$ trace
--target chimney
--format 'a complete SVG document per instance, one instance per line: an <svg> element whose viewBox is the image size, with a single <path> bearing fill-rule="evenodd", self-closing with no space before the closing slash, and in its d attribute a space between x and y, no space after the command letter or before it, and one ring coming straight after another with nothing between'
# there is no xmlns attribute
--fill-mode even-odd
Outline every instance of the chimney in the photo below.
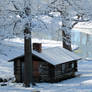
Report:
<svg viewBox="0 0 92 92"><path fill-rule="evenodd" d="M40 43L33 43L33 50L37 51L37 52L41 53L42 49L42 44Z"/></svg>

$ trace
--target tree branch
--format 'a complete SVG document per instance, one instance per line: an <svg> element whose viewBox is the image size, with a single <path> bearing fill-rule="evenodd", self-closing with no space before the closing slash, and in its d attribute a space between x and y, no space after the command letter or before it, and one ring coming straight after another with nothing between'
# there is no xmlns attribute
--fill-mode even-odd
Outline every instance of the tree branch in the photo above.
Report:
<svg viewBox="0 0 92 92"><path fill-rule="evenodd" d="M14 3L14 1L11 1L13 5L16 10L20 10L18 8Z"/></svg>

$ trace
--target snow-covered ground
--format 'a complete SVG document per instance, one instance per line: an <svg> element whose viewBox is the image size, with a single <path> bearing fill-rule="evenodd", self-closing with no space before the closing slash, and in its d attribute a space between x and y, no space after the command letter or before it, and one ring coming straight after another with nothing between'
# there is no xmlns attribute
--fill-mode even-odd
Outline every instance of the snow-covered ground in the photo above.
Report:
<svg viewBox="0 0 92 92"><path fill-rule="evenodd" d="M11 81L7 83L7 86L0 86L0 92L34 92L38 90L38 91L43 92L92 92L92 61L88 61L82 60L83 61L79 61L78 66L78 74L79 74L81 75L74 78L62 81L63 82L55 83L37 83L36 86L28 88L23 87L23 84L11 83ZM6 62L10 59L14 57L24 53L23 50L23 40L18 38L15 39L9 40L7 40L3 41L0 45L0 77L7 78L14 77L13 72L13 63L11 62ZM41 42L43 42L43 46L44 48L48 46L48 47L55 46L61 46L61 43L59 42L42 40ZM37 40L33 40L33 42L39 42L39 40L35 39ZM2 84L1 82L0 85Z"/></svg>
<svg viewBox="0 0 92 92"><path fill-rule="evenodd" d="M6 86L0 86L0 92L31 92L37 90L39 90L41 92L92 92L92 61L80 61L78 64L79 68L79 72L77 72L81 74L81 75L75 78L70 79L57 83L52 83L54 84L48 83L38 83L35 87L25 88L24 88L22 84L8 83L8 85ZM7 67L10 68L12 67ZM1 69L0 71L1 73Z"/></svg>

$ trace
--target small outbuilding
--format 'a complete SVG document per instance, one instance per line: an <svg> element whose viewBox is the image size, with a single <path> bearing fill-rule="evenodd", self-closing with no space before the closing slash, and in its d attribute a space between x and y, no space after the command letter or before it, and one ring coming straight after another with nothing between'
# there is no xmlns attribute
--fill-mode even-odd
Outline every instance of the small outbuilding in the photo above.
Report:
<svg viewBox="0 0 92 92"><path fill-rule="evenodd" d="M74 53L65 49L61 47L55 47L47 48L42 50L42 47L40 43L34 43L33 46L32 54L33 68L33 77L35 82L57 82L65 79L70 78L75 76L75 72L77 72L77 64L78 60L82 59ZM15 57L14 59L9 60L9 62L14 61L14 73L16 81L17 82L23 82L24 80L24 55L20 55L22 56Z"/></svg>

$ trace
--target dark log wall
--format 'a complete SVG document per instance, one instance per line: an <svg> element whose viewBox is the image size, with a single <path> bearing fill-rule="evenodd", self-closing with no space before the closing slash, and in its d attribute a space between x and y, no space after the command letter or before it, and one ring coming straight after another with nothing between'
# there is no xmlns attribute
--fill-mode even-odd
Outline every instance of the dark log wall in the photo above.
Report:
<svg viewBox="0 0 92 92"><path fill-rule="evenodd" d="M40 62L39 70L40 74L40 80L41 82L45 81L49 81L49 67L47 62Z"/></svg>
<svg viewBox="0 0 92 92"><path fill-rule="evenodd" d="M34 70L33 73L35 81L38 82L48 81L48 69L49 71L48 66L48 62L46 62L43 60L39 58L34 55L33 56L33 67L34 65L33 70Z"/></svg>
<svg viewBox="0 0 92 92"><path fill-rule="evenodd" d="M18 60L14 62L14 73L16 80L14 81L18 82L22 82L22 63L19 58Z"/></svg>
<svg viewBox="0 0 92 92"><path fill-rule="evenodd" d="M64 63L56 66L55 71L55 80L58 81L69 78L70 77L74 77L75 75L76 70L77 72L77 61L72 61L70 62Z"/></svg>
<svg viewBox="0 0 92 92"><path fill-rule="evenodd" d="M51 80L49 79L51 79L49 74L52 72L49 73L50 68L49 67L50 64L49 63L44 61L41 59L37 57L33 56L33 78L35 82L41 82L46 81L46 82ZM22 58L20 59L16 59L14 62L14 73L16 81L17 82L23 82L24 80L24 59Z"/></svg>
<svg viewBox="0 0 92 92"><path fill-rule="evenodd" d="M38 70L37 71L38 71L38 75L39 75L38 80L35 80L39 82L50 82L50 81L54 80L55 73L54 73L54 66L49 63L37 57L33 56L33 61L36 61L39 62L39 65L37 66L38 67ZM34 67L36 67L34 63ZM34 71L35 72L35 71ZM37 74L37 73L36 74ZM36 76L37 76L37 75Z"/></svg>
<svg viewBox="0 0 92 92"><path fill-rule="evenodd" d="M55 79L63 77L62 76L62 65L57 65L55 69Z"/></svg>
<svg viewBox="0 0 92 92"><path fill-rule="evenodd" d="M74 76L74 75L77 70L77 61L73 61L69 62L54 66L47 62L37 57L33 56L33 77L35 82L53 82L62 80L68 78L72 76ZM22 58L19 59L16 59L14 62L14 73L16 81L17 82L23 82L24 78L23 74L24 76L24 59Z"/></svg>

